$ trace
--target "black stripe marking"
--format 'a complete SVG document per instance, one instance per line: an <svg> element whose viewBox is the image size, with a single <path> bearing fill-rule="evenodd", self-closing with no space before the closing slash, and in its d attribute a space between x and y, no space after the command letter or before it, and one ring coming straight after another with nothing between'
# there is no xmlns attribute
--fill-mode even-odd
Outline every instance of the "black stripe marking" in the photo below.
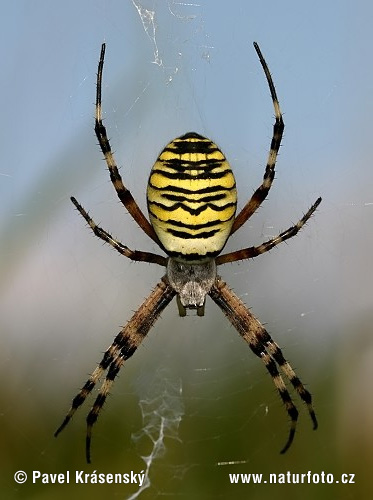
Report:
<svg viewBox="0 0 373 500"><path fill-rule="evenodd" d="M220 194L213 195L209 196L206 196L199 198L195 200L190 198L186 196L175 195L171 194L161 194L161 198L168 199L166 200L181 202L186 201L192 203L202 203L200 202L206 203L211 201L215 201L224 199L228 196L225 192Z"/></svg>
<svg viewBox="0 0 373 500"><path fill-rule="evenodd" d="M161 164L165 166L179 171L182 170L195 170L197 169L212 170L221 166L224 162L224 160L209 159L207 158L202 160L194 161L190 161L183 159L177 158L164 160L160 158L158 160Z"/></svg>
<svg viewBox="0 0 373 500"><path fill-rule="evenodd" d="M213 258L217 256L220 252L220 250L212 252L207 252L203 254L195 253L187 253L175 252L169 251L168 254L170 257L178 257L182 256L183 260L189 261L193 261L204 260L207 258Z"/></svg>
<svg viewBox="0 0 373 500"><path fill-rule="evenodd" d="M169 144L163 151L168 151L177 154L193 153L202 154L209 154L213 153L217 151L221 152L219 148L213 143L208 139L199 136L198 139L203 139L196 141L190 141L185 135Z"/></svg>
<svg viewBox="0 0 373 500"><path fill-rule="evenodd" d="M149 210L155 217L155 214L151 210L151 205L155 205L168 212L172 212L180 208L188 212L192 215L198 215L209 208L216 212L220 212L230 207L235 207L237 203L228 203L225 205L220 207L209 203L205 204L202 206L195 209L188 206L182 203L176 203L170 207L162 204L158 202L149 201Z"/></svg>
<svg viewBox="0 0 373 500"><path fill-rule="evenodd" d="M222 159L224 156L219 148L213 147L211 143L202 142L191 142L187 141L183 142L181 141L177 143L172 143L171 147L167 147L161 152L169 152L176 155L189 154L204 154L208 156L218 152L222 154Z"/></svg>
<svg viewBox="0 0 373 500"><path fill-rule="evenodd" d="M218 226L221 225L222 221L221 220L217 220L211 221L201 224L187 224L181 221L177 221L171 219L167 220L167 225L170 225L187 229L196 230L214 226Z"/></svg>
<svg viewBox="0 0 373 500"><path fill-rule="evenodd" d="M205 137L195 132L189 132L185 134L176 139L179 139L177 140L195 139L211 141Z"/></svg>
<svg viewBox="0 0 373 500"><path fill-rule="evenodd" d="M166 172L156 169L153 170L151 175L158 174L168 179L185 180L213 179L219 179L224 177L232 172L230 168L223 171L214 173L212 172L204 172L200 174L196 175L192 175L181 172L174 173Z"/></svg>
<svg viewBox="0 0 373 500"><path fill-rule="evenodd" d="M208 231L196 234L193 234L168 228L167 231L169 233L176 237L184 239L207 239L213 236L218 232L219 232L219 229L215 230Z"/></svg>

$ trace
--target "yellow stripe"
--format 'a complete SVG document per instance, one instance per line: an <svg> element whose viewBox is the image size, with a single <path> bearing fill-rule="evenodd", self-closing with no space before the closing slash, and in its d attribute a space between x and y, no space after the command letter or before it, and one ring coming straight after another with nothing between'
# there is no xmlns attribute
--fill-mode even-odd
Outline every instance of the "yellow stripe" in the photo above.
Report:
<svg viewBox="0 0 373 500"><path fill-rule="evenodd" d="M233 173L228 174L221 178L215 179L216 178L204 179L171 179L157 172L151 174L149 181L151 185L159 189L170 187L171 192L173 187L179 187L194 191L210 187L216 187L218 192L220 186L227 189L232 189L235 185L235 181ZM183 172L192 175L199 175L203 173L203 171L199 170L190 172L191 171ZM166 172L175 173L175 171L171 171L171 169L161 168ZM230 166L225 162L226 168ZM162 169L158 167L154 167L158 170Z"/></svg>
<svg viewBox="0 0 373 500"><path fill-rule="evenodd" d="M170 219L179 222L183 222L189 225L196 225L205 224L211 221L219 220L221 227L225 225L227 221L232 218L235 213L235 207L229 207L222 211L217 212L208 206L200 215L192 215L187 211L180 207L175 210L170 211L162 209L161 207L154 205L150 205L151 214L153 215L160 221L166 222Z"/></svg>

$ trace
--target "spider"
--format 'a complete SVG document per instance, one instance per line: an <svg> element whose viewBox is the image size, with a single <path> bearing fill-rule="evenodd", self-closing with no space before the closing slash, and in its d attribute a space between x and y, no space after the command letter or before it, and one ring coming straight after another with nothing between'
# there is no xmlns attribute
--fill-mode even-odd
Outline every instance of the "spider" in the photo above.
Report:
<svg viewBox="0 0 373 500"><path fill-rule="evenodd" d="M73 196L71 200L97 237L131 260L152 263L166 268L166 273L116 337L98 365L72 402L71 407L55 435L62 431L102 377L107 373L87 418L86 445L86 460L90 464L92 430L120 368L134 353L162 312L176 295L179 316L186 316L187 309L195 310L198 316L204 316L207 294L218 305L257 357L261 359L272 378L290 419L289 435L281 453L285 453L292 443L295 435L298 413L282 377L289 381L307 407L315 430L318 425L310 394L267 331L240 299L217 274L217 266L227 263L256 257L270 250L282 242L296 235L313 214L321 201L320 197L296 224L263 244L220 255L228 239L249 219L267 197L275 175L275 165L284 129L284 124L275 88L267 64L257 43L253 44L267 80L275 112L273 134L263 181L240 212L235 216L237 201L235 178L229 164L220 149L210 140L194 132L188 133L171 141L161 152L150 173L147 190L147 201L150 223L122 181L102 120L101 97L105 44L102 44L97 74L95 132L106 161L112 183L122 204L145 233L166 253L167 257L148 252L133 250L124 245L95 223L88 213Z"/></svg>

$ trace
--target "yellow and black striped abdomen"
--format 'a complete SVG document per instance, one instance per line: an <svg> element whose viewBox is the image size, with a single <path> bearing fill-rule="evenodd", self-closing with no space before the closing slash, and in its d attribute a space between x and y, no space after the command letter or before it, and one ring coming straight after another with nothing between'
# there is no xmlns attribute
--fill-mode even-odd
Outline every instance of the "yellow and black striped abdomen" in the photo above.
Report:
<svg viewBox="0 0 373 500"><path fill-rule="evenodd" d="M160 154L152 169L148 183L147 198L149 217L157 235L165 250L170 256L185 260L198 261L218 255L228 239L235 215L237 199L235 179L229 164L220 150L212 141L195 133L188 133L170 142Z"/></svg>

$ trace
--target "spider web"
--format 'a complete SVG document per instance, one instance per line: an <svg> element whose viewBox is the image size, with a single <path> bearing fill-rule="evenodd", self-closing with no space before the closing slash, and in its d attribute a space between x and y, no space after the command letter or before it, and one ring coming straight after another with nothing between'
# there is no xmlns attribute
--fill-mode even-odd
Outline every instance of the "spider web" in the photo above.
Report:
<svg viewBox="0 0 373 500"><path fill-rule="evenodd" d="M190 44L197 46L201 57L208 61L210 57L210 50L214 48L209 44L207 35L204 29L202 10L202 5L195 3L177 2L173 0L169 0L166 2L156 2L156 10L153 2L131 0L140 18L144 31L150 42L153 53L153 58L152 62L161 68L165 75L167 83L171 83L178 72L180 68L182 58L187 54ZM181 43L171 43L165 38L166 34L165 26L167 26L177 30L177 37L181 37L184 32L188 38L188 43L182 48ZM194 34L190 38L190 26L193 25ZM146 3L151 3L152 7L146 7Z"/></svg>
<svg viewBox="0 0 373 500"><path fill-rule="evenodd" d="M162 60L159 56L159 52L156 35L156 26L155 11L146 8L141 5L141 3L131 0L136 9L138 13L142 23L145 32L152 44L154 52L154 60L153 62L159 66L162 66Z"/></svg>
<svg viewBox="0 0 373 500"><path fill-rule="evenodd" d="M141 429L132 435L132 439L139 451L139 453L145 464L145 478L143 483L137 492L130 496L128 500L133 500L138 497L142 492L151 486L150 473L154 461L164 456L166 452L166 446L165 441L170 439L180 441L179 432L180 423L185 412L182 390L182 380L174 378L165 367L161 367L154 373L145 372L134 384L137 394L140 398L139 405L141 410L143 425ZM142 455L141 448L149 446L150 443L150 452L146 455Z"/></svg>

